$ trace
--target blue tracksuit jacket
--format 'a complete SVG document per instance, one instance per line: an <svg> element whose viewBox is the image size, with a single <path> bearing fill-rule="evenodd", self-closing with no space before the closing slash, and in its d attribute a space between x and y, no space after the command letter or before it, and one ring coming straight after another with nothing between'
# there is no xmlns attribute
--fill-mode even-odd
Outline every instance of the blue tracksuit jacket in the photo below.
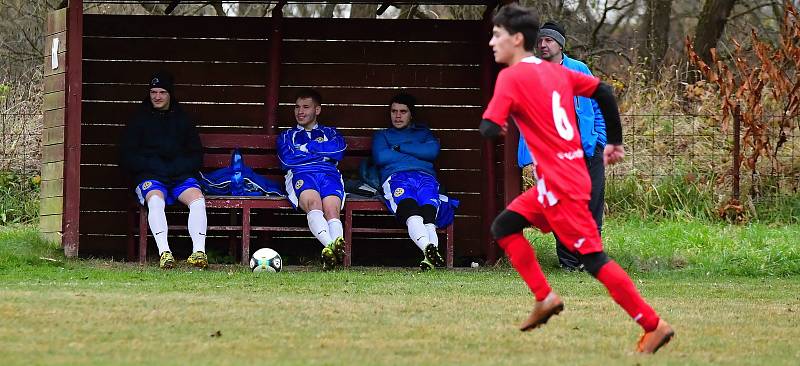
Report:
<svg viewBox="0 0 800 366"><path fill-rule="evenodd" d="M584 97L576 97L575 106L575 110L577 117L584 154L588 157L593 157L597 145L605 146L607 141L606 132L606 126L597 102L593 99ZM562 66L585 74L592 75L587 65L580 61L570 58L564 53L563 58ZM522 136L520 135L518 154L518 163L520 167L530 164L532 160L530 153Z"/></svg>
<svg viewBox="0 0 800 366"><path fill-rule="evenodd" d="M343 159L346 144L344 139L335 128L317 124L311 131L307 131L302 127L296 126L281 133L277 140L278 154L283 170L294 173L309 172L338 172L337 163Z"/></svg>
<svg viewBox="0 0 800 366"><path fill-rule="evenodd" d="M429 128L421 124L414 123L403 129L390 128L378 131L373 135L372 144L372 155L374 163L379 169L381 182L385 181L392 173L403 171L421 171L436 177L433 163L440 151L439 141L434 137Z"/></svg>

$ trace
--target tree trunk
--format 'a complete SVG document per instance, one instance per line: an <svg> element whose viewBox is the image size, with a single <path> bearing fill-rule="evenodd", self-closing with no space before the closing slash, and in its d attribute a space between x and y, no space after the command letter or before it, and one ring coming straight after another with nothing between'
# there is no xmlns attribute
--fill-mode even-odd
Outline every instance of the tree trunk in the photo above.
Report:
<svg viewBox="0 0 800 366"><path fill-rule="evenodd" d="M670 17L672 6L672 0L646 0L646 12L642 22L640 31L642 36L639 46L638 54L641 62L645 65L645 69L652 75L656 73L659 67L661 66L668 47L670 23Z"/></svg>
<svg viewBox="0 0 800 366"><path fill-rule="evenodd" d="M737 0L706 0L703 8L701 12L695 32L695 36L693 44L694 50L703 61L710 65L712 63L710 50L716 46L721 36L729 16Z"/></svg>
<svg viewBox="0 0 800 366"><path fill-rule="evenodd" d="M377 6L372 4L352 4L351 7L350 18L377 18Z"/></svg>

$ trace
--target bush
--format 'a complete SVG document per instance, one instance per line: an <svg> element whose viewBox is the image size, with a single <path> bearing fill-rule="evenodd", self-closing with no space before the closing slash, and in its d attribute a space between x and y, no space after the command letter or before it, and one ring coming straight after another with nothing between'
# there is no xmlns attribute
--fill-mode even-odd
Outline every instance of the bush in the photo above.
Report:
<svg viewBox="0 0 800 366"><path fill-rule="evenodd" d="M23 175L8 171L0 172L0 225L19 224L32 224L38 222L39 211L40 176L33 176Z"/></svg>

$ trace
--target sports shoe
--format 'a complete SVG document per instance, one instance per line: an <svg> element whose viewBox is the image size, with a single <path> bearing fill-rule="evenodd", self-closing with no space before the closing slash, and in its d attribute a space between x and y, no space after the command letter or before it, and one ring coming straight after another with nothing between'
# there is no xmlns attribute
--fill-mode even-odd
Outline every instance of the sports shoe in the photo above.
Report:
<svg viewBox="0 0 800 366"><path fill-rule="evenodd" d="M204 269L208 267L208 259L206 253L201 251L197 251L192 253L187 260L187 263L194 266L198 268Z"/></svg>
<svg viewBox="0 0 800 366"><path fill-rule="evenodd" d="M651 354L656 352L661 347L667 344L671 340L675 333L670 325L662 319L660 319L656 328L652 331L644 333L639 340L637 346L637 352Z"/></svg>
<svg viewBox="0 0 800 366"><path fill-rule="evenodd" d="M334 268L339 264L341 264L344 258L344 239L340 237L335 239L321 250L321 255L322 267L325 272Z"/></svg>
<svg viewBox="0 0 800 366"><path fill-rule="evenodd" d="M520 331L526 331L534 329L546 323L550 317L559 314L564 308L563 302L557 294L552 290L543 301L537 301L529 317L520 327Z"/></svg>
<svg viewBox="0 0 800 366"><path fill-rule="evenodd" d="M434 270L435 268L434 264L429 260L427 256L425 256L419 265L421 271L423 271Z"/></svg>
<svg viewBox="0 0 800 366"><path fill-rule="evenodd" d="M332 242L328 245L331 249L336 258L336 260L339 264L343 264L345 253L345 242L342 237L338 237Z"/></svg>
<svg viewBox="0 0 800 366"><path fill-rule="evenodd" d="M441 256L438 251L438 248L433 244L428 244L425 249L424 253L427 260L436 267L444 267L445 265L444 259Z"/></svg>
<svg viewBox="0 0 800 366"><path fill-rule="evenodd" d="M161 254L160 259L160 268L165 269L170 269L174 267L175 265L175 260L173 256L170 251L166 251Z"/></svg>

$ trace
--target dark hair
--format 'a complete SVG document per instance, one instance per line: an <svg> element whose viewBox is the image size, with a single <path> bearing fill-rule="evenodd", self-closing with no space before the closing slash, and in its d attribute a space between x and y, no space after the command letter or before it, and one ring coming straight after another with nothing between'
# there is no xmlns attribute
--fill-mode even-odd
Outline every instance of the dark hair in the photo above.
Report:
<svg viewBox="0 0 800 366"><path fill-rule="evenodd" d="M309 98L313 101L318 105L322 105L322 97L318 92L311 88L302 88L297 92L295 96L295 100Z"/></svg>
<svg viewBox="0 0 800 366"><path fill-rule="evenodd" d="M390 106L394 103L406 105L408 108L413 118L416 102L415 97L410 94L402 92L393 97L390 102Z"/></svg>
<svg viewBox="0 0 800 366"><path fill-rule="evenodd" d="M494 25L504 28L511 35L522 32L524 39L524 47L526 51L533 51L536 44L540 25L539 16L533 9L526 8L514 3L502 6L493 19Z"/></svg>

